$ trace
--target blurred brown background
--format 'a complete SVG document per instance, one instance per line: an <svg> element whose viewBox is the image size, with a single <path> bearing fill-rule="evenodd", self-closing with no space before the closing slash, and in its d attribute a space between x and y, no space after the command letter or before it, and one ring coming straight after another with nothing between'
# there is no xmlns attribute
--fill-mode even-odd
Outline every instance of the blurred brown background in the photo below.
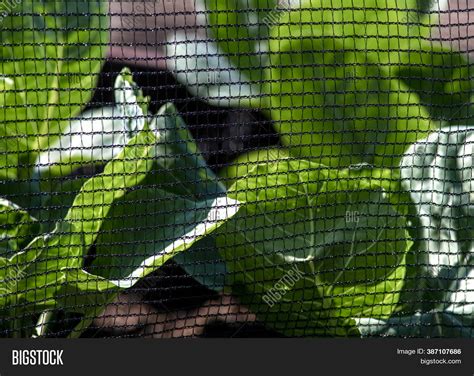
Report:
<svg viewBox="0 0 474 376"><path fill-rule="evenodd" d="M110 0L111 24L111 43L110 58L151 68L166 69L166 62L164 58L164 45L166 32L174 29L195 28L199 27L205 33L205 21L203 15L196 15L195 0L154 0L120 1Z"/></svg>

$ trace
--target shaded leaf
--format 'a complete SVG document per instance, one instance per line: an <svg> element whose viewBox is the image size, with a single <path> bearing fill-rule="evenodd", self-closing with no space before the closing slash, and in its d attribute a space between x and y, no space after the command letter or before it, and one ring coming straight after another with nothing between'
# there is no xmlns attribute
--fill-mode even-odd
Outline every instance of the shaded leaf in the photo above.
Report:
<svg viewBox="0 0 474 376"><path fill-rule="evenodd" d="M271 164L259 164L245 177L239 180L231 189L229 195L243 203L242 209L219 230L218 244L229 269L229 284L267 325L287 335L346 335L357 334L351 318L369 314L375 317L388 317L396 310L400 292L404 284L406 255L412 244L407 228L407 221L402 214L404 204L391 201L392 188L382 181L351 176L351 170L334 170L308 161L286 158Z"/></svg>

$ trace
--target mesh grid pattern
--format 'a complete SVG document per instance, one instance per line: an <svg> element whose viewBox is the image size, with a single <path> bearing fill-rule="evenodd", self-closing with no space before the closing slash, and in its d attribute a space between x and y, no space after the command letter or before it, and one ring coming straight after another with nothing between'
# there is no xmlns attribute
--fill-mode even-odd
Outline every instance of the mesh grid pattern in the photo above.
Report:
<svg viewBox="0 0 474 376"><path fill-rule="evenodd" d="M472 9L467 0L226 0L56 1L0 0L0 333L2 337L267 337L322 336L472 337L474 333L473 207L474 115L470 42Z"/></svg>

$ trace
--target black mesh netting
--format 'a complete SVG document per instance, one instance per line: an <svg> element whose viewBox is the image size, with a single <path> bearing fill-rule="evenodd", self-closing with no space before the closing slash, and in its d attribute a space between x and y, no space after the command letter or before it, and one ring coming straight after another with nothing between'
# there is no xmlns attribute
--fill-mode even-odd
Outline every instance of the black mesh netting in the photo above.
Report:
<svg viewBox="0 0 474 376"><path fill-rule="evenodd" d="M62 1L2 0L0 6L0 335L6 337L248 337L329 336L466 337L474 336L474 146L473 67L470 55L473 10L469 0L234 0Z"/></svg>

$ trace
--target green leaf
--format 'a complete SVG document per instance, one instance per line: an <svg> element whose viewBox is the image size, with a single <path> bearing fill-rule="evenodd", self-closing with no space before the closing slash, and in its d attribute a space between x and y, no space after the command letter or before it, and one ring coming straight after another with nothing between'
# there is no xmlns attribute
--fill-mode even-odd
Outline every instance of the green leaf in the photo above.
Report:
<svg viewBox="0 0 474 376"><path fill-rule="evenodd" d="M432 42L423 42L420 49L402 55L402 64L397 73L398 77L408 85L410 90L419 96L422 104L426 107L433 119L446 122L452 125L461 124L471 124L474 112L471 98L474 92L472 81L474 73L466 54L457 51L452 47L445 47Z"/></svg>
<svg viewBox="0 0 474 376"><path fill-rule="evenodd" d="M319 30L315 34L323 38L333 37L340 40L348 49L354 48L375 54L381 62L387 65L396 63L401 50L416 50L419 43L417 37L429 35L430 21L431 15L428 8L431 4L424 0L416 1L401 1L390 0L380 1L370 0L358 5L348 0L340 0L330 3L319 0L203 0L198 4L207 11L207 23L211 29L210 35L217 41L217 47L201 37L203 48L198 49L197 37L189 34L180 39L183 44L179 51L170 50L169 56L180 56L181 62L177 65L184 70L178 76L185 85L198 87L190 91L205 99L209 99L205 89L208 83L201 79L192 80L191 76L185 73L186 68L199 70L202 77L214 73L211 69L213 60L226 63L219 75L229 69L235 70L240 77L238 81L253 84L260 85L265 78L264 71L270 64L269 44L274 37L277 44L280 37L270 33L271 28L300 30ZM307 13L297 19L293 18L293 23L288 22L287 13L292 12L298 13L302 10ZM250 98L246 97L247 89L240 96L241 106L246 106ZM208 93L226 87L222 84L213 86ZM249 102L256 106L263 98L255 98ZM259 92L255 87L253 94L258 96ZM204 49L211 44L211 51ZM227 99L227 89L223 95ZM234 103L236 98L229 98Z"/></svg>
<svg viewBox="0 0 474 376"><path fill-rule="evenodd" d="M271 67L266 72L267 85L265 91L270 97L271 114L284 145L289 147L295 156L311 158L316 162L335 167L344 167L363 162L382 167L395 168L408 145L425 136L430 129L435 129L436 124L431 121L428 113L404 83L395 78L391 70L384 66L384 55L377 51L367 53L368 44L355 40L360 35L374 35L374 26L369 21L378 14L382 18L376 24L381 34L393 37L393 41L398 43L401 31L396 33L386 23L400 17L380 10L370 12L364 8L338 10L333 8L335 4L323 3L320 10L307 7L293 10L282 16L280 24L272 29L270 45ZM387 39L382 37L379 45L372 43L382 49L390 50ZM288 26L306 22L304 27L297 28ZM332 19L339 22L340 27L333 27ZM379 41L379 34L372 37ZM357 23L348 22L355 19Z"/></svg>
<svg viewBox="0 0 474 376"><path fill-rule="evenodd" d="M117 78L115 84L115 107L94 108L82 114L80 118L72 121L59 139L45 151L39 155L34 168L34 178L38 181L42 196L41 206L46 209L39 212L41 222L54 224L65 216L74 199L84 183L107 163L111 159L118 155L133 136L144 127L148 112L148 98L143 97L141 90L134 84L129 68L124 68Z"/></svg>
<svg viewBox="0 0 474 376"><path fill-rule="evenodd" d="M172 105L167 105L161 109L151 122L151 126L159 136L156 143L154 164L142 186L134 190L115 203L107 219L104 223L96 243L96 258L91 268L94 273L109 279L120 280L120 286L129 286L135 283L137 279L151 272L170 258L175 256L188 272L202 282L208 284L209 277L199 271L206 266L195 267L196 258L207 259L207 270L217 276L216 268L220 268L221 262L216 256L216 251L199 248L189 249L206 235L211 233L227 219L235 213L236 203L225 197L225 189L218 181L214 174L207 166L184 123ZM186 254L178 255L180 251L187 250Z"/></svg>
<svg viewBox="0 0 474 376"><path fill-rule="evenodd" d="M88 180L76 197L64 220L58 222L55 229L50 233L36 238L20 253L15 254L10 261L10 267L15 268L22 277L17 284L18 296L27 301L45 309L55 306L54 297L60 285L65 281L66 275L63 270L82 268L83 258L98 236L102 223L107 216L114 202L124 197L128 190L138 186L145 178L152 165L156 134L147 127L132 139L119 155L107 164L103 173Z"/></svg>
<svg viewBox="0 0 474 376"><path fill-rule="evenodd" d="M407 212L402 203L396 204L391 199L392 187L383 180L362 178L348 170L334 170L308 161L286 158L275 163L257 165L246 177L239 180L230 190L229 196L243 203L241 210L219 230L218 244L229 269L229 283L245 303L269 326L287 335L345 335L358 334L352 318L368 316L386 318L396 311L400 292L404 285L406 255L412 244L407 228L408 222L402 213Z"/></svg>
<svg viewBox="0 0 474 376"><path fill-rule="evenodd" d="M130 138L137 132L143 129L148 115L149 98L144 96L142 91L134 81L131 71L127 68L123 68L116 80L114 88L116 106L119 112L121 117L126 124L126 129Z"/></svg>
<svg viewBox="0 0 474 376"><path fill-rule="evenodd" d="M118 155L133 136L143 128L148 118L148 98L144 97L141 91L134 83L129 68L124 68L117 78L115 85L115 91L116 107L95 108L85 112L79 119L72 121L61 137L50 148L39 155L34 170L34 178L40 182L40 188L43 193L42 208L49 208L40 212L42 222L53 224L64 217L73 200L84 183L110 160Z"/></svg>
<svg viewBox="0 0 474 376"><path fill-rule="evenodd" d="M472 241L474 233L469 218L474 214L472 198L472 142L474 138L474 127L464 126L454 126L440 129L410 147L401 162L400 167L403 187L408 191L415 205L421 224L419 238L425 240L421 245L421 251L424 256L424 263L434 277L446 277L446 273L460 262L467 262L466 258L473 246Z"/></svg>
<svg viewBox="0 0 474 376"><path fill-rule="evenodd" d="M269 112L282 139L296 157L315 158L317 162L336 167L346 167L352 164L367 163L389 168L396 167L405 148L439 126L438 121L449 119L470 119L470 73L465 64L459 64L460 53L451 53L452 63L441 73L441 61L435 55L444 48L429 41L431 28L437 18L440 5L427 0L369 0L357 5L351 0L322 1L318 0L273 1L269 0L203 0L214 43L197 32L171 33L168 55L178 80L195 96L219 106L256 107ZM451 81L440 78L450 75Z"/></svg>
<svg viewBox="0 0 474 376"><path fill-rule="evenodd" d="M3 125L0 134L0 151L2 151L0 175L1 179L13 179L22 174L26 176L27 170L19 171L21 163L33 163L39 151L46 149L62 130L67 120L76 116L91 97L106 49L108 32L105 1L71 1L61 2L48 0L40 2L21 1L4 17L0 30L0 39L2 43L0 50L0 73L3 78L3 89L0 93L0 102L2 106L0 113L0 121Z"/></svg>
<svg viewBox="0 0 474 376"><path fill-rule="evenodd" d="M39 222L25 211L15 204L5 199L0 199L0 256L5 257L9 257L14 253L19 251L34 237L39 233L40 227Z"/></svg>

